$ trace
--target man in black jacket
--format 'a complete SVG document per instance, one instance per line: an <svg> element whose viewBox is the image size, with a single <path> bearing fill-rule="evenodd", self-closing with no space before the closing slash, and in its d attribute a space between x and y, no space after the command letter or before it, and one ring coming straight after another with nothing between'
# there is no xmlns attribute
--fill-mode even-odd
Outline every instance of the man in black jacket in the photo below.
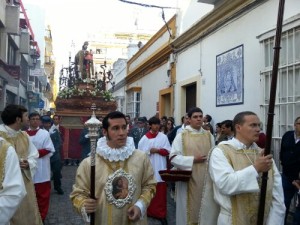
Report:
<svg viewBox="0 0 300 225"><path fill-rule="evenodd" d="M53 182L54 186L55 191L56 189L57 194L61 195L65 194L61 188L61 181L62 175L61 173L62 167L60 155L62 139L58 129L54 129L50 130L50 129L52 125L52 121L50 117L48 116L43 116L41 119L43 128L49 132L55 151L51 157L50 160L52 175Z"/></svg>
<svg viewBox="0 0 300 225"><path fill-rule="evenodd" d="M286 221L289 210L290 204L292 199L298 191L296 187L291 183L299 178L300 166L300 116L294 120L294 126L295 130L291 131L288 131L283 135L281 143L280 159L282 166L282 181L284 193L284 197L286 209L286 213L285 220ZM299 217L296 212L294 215L294 220ZM298 220L296 224L300 222Z"/></svg>

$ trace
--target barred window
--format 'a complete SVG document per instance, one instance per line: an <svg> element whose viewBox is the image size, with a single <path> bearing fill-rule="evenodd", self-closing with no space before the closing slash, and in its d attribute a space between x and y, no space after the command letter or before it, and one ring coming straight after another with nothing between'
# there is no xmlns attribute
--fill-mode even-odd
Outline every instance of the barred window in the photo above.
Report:
<svg viewBox="0 0 300 225"><path fill-rule="evenodd" d="M279 167L279 155L281 138L286 131L294 129L294 119L300 115L300 41L300 26L298 25L283 32L282 35L279 68L278 73L277 88L275 106L275 113L273 125L273 129L272 148L276 163ZM262 86L264 89L262 103L261 107L264 117L261 118L265 125L267 120L269 103L270 89L272 72L272 68L274 52L273 48L274 44L274 36L260 41L261 42L264 54L264 67L261 71L261 76Z"/></svg>

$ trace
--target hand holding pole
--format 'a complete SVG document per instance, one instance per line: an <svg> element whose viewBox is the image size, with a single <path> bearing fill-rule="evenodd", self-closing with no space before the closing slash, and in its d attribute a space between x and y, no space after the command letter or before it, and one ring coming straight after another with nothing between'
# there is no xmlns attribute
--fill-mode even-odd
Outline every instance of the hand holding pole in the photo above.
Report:
<svg viewBox="0 0 300 225"><path fill-rule="evenodd" d="M88 129L88 134L90 139L91 147L90 151L91 165L91 174L90 179L91 177L90 184L90 196L92 199L96 199L95 196L95 165L96 143L98 136L99 136L98 132L100 125L101 127L101 122L96 118L95 113L96 106L93 102L91 109L92 109L92 114L91 118L87 121L86 120L85 125ZM90 216L90 224L93 225L95 224L95 213L91 213Z"/></svg>

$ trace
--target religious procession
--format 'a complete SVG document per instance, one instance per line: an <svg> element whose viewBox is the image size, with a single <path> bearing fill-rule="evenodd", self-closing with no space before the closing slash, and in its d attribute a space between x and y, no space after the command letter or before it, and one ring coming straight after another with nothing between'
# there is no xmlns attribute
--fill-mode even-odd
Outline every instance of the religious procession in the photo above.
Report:
<svg viewBox="0 0 300 225"><path fill-rule="evenodd" d="M300 72L300 1L269 0L263 1L240 0L230 1L225 0L165 1L169 6L140 1L111 0L104 7L110 5L119 18L116 31L99 26L101 32L84 30L90 25L85 21L82 32L88 32L84 38L72 34L70 48L61 47L64 59L61 68L57 66L61 59L54 57L55 37L59 33L68 37L67 26L60 32L53 27L37 26L34 21L42 21L43 10L27 0L0 0L0 29L0 225L285 225L300 225L300 100L299 96ZM154 12L149 10L160 10L159 25L154 32L146 33L142 18L147 17L154 24ZM80 7L80 14L88 6L91 22L93 15L101 15L90 6L100 2L87 0L88 4L78 6L79 1L74 0L73 14ZM53 1L45 8L58 17L65 3ZM135 26L126 27L125 18L121 19L127 9ZM100 20L95 16L94 21L109 21L112 29L112 19L108 15ZM57 27L65 22L60 17ZM116 13L119 8L125 11ZM223 43L218 40L229 40Z"/></svg>

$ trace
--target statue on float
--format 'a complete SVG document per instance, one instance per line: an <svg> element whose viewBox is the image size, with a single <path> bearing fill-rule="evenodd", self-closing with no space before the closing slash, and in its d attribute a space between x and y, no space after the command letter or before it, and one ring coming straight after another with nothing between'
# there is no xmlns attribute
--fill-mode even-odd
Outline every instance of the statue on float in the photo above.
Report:
<svg viewBox="0 0 300 225"><path fill-rule="evenodd" d="M94 72L93 55L92 50L88 51L88 47L89 43L86 41L85 41L82 47L82 51L81 49L75 56L75 65L76 77L80 79L85 79L90 80L93 76L94 78Z"/></svg>

